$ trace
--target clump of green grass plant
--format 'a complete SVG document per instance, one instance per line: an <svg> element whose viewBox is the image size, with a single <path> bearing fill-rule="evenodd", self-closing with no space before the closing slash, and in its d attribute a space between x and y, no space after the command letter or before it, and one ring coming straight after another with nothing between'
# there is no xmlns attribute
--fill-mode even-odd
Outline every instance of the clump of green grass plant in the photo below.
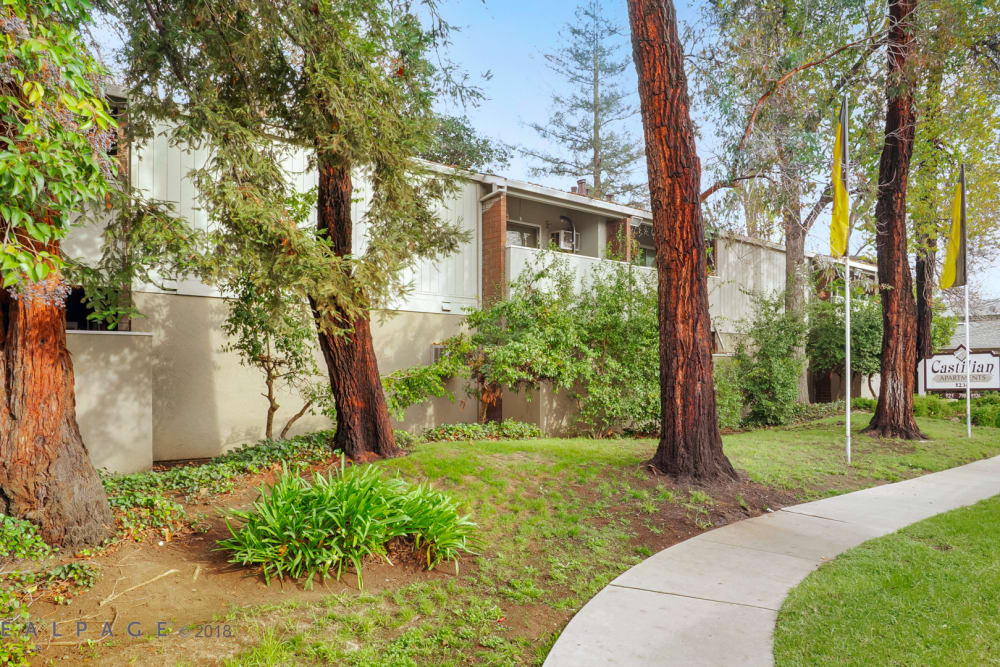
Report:
<svg viewBox="0 0 1000 667"><path fill-rule="evenodd" d="M398 537L412 540L414 548L420 550L429 570L446 560L456 562L461 553L472 551L475 526L467 517L459 514L457 503L446 494L426 484L413 485L399 478L384 479L374 466L344 466L343 461L340 470L327 475L317 473L310 481L285 468L273 486L262 487L260 496L249 511L233 511L227 521L231 537L219 542L219 548L232 552L231 562L247 566L260 566L267 582L272 577L306 578L305 587L310 587L316 574L324 579L332 573L339 580L345 566L353 565L361 588L363 561L369 557L387 558L387 544ZM232 519L242 524L238 529Z"/></svg>

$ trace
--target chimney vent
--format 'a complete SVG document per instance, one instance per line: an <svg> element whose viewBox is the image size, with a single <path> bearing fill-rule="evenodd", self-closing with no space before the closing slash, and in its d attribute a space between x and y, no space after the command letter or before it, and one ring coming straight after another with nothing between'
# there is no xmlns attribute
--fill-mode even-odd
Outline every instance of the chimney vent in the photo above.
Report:
<svg viewBox="0 0 1000 667"><path fill-rule="evenodd" d="M586 179L579 179L577 182L577 186L575 189L576 193L584 196L588 196L589 192L589 188Z"/></svg>

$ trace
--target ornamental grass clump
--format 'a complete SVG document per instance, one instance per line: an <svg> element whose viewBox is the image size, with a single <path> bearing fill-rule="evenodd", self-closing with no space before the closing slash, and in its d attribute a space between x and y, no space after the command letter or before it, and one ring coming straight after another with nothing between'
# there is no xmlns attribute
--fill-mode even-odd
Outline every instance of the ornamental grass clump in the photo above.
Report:
<svg viewBox="0 0 1000 667"><path fill-rule="evenodd" d="M306 578L305 587L310 588L316 574L324 579L332 573L339 580L345 566L352 566L357 574L359 587L363 586L362 565L366 557L384 558L388 563L387 544L397 538L410 539L430 570L442 561L456 561L462 552L471 552L475 524L459 514L457 504L446 494L426 485L412 485L398 478L383 479L377 468L370 466L346 466L342 463L340 470L327 475L319 474L308 480L285 468L273 486L261 488L261 494L250 511L232 511L231 518L243 525L238 528L227 518L231 537L219 542L219 548L233 552L230 562L248 566L260 566L267 582L273 577Z"/></svg>

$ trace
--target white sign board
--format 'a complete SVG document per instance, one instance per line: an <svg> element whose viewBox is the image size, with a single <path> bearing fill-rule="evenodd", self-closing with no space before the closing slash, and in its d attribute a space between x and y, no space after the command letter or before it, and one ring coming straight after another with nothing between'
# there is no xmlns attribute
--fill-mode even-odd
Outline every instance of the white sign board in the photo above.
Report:
<svg viewBox="0 0 1000 667"><path fill-rule="evenodd" d="M927 391L946 391L965 390L968 372L972 390L1000 390L1000 355L990 352L968 354L964 346L960 346L950 353L938 354L923 361L921 369Z"/></svg>

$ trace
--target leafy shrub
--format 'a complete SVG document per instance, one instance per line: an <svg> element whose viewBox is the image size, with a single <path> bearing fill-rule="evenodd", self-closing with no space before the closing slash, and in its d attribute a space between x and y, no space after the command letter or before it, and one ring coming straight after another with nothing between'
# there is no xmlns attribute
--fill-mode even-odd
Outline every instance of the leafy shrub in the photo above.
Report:
<svg viewBox="0 0 1000 667"><path fill-rule="evenodd" d="M987 392L971 401L977 406L995 406L1000 407L1000 392Z"/></svg>
<svg viewBox="0 0 1000 667"><path fill-rule="evenodd" d="M874 411L877 404L877 400L873 398L861 397L852 398L852 408L855 410L859 410Z"/></svg>
<svg viewBox="0 0 1000 667"><path fill-rule="evenodd" d="M754 313L750 320L743 323L742 336L737 346L735 358L738 364L739 387L743 396L747 414L744 421L751 425L774 425L787 424L794 415L798 396L798 380L803 368L804 361L797 357L796 349L802 344L806 328L802 317L795 313L785 312L783 300L780 295L751 295Z"/></svg>
<svg viewBox="0 0 1000 667"><path fill-rule="evenodd" d="M542 436L540 428L536 425L509 419L499 422L446 424L430 428L424 431L422 438L426 442L445 441L502 440L519 440L537 438Z"/></svg>
<svg viewBox="0 0 1000 667"><path fill-rule="evenodd" d="M266 470L275 464L292 461L317 462L327 460L334 454L329 445L332 440L332 433L327 430L282 440L264 440L258 443L233 450L202 464L189 466L178 466L162 471L149 471L124 475L102 473L102 479L106 491L111 498L130 492L150 495L160 492L174 491L190 495L198 493L225 493L234 489L239 478Z"/></svg>
<svg viewBox="0 0 1000 667"><path fill-rule="evenodd" d="M832 371L843 377L845 362L845 326L843 301L818 299L809 305L809 322L806 347L810 371L823 373ZM851 326L852 371L864 375L871 375L879 372L881 359L882 317L880 301L868 295L860 288L852 294ZM843 286L841 282L838 294L842 294Z"/></svg>
<svg viewBox="0 0 1000 667"><path fill-rule="evenodd" d="M339 471L328 475L316 474L311 482L285 469L271 488L263 487L251 511L233 511L231 516L243 524L238 530L226 519L232 537L219 542L219 547L232 552L231 563L260 566L267 581L272 577L307 578L306 586L310 587L315 576L328 577L332 569L338 581L345 565L353 565L361 587L363 559L372 556L386 558L387 543L396 538L412 538L415 548L424 550L428 569L443 561L456 561L460 553L469 550L474 524L458 514L457 505L446 495L426 485L413 486L399 479L384 480L374 466L344 466Z"/></svg>
<svg viewBox="0 0 1000 667"><path fill-rule="evenodd" d="M988 405L980 405L971 409L971 418L974 425L981 426L991 426L1000 428L1000 406Z"/></svg>
<svg viewBox="0 0 1000 667"><path fill-rule="evenodd" d="M41 560L52 555L55 550L40 537L37 527L29 521L0 514L0 558L4 559L25 560Z"/></svg>
<svg viewBox="0 0 1000 667"><path fill-rule="evenodd" d="M403 449L408 449L424 440L422 438L403 429L393 429L393 432L397 446Z"/></svg>
<svg viewBox="0 0 1000 667"><path fill-rule="evenodd" d="M915 416L936 418L941 419L948 419L965 413L965 405L964 401L960 401L948 400L934 395L914 396L914 412Z"/></svg>
<svg viewBox="0 0 1000 667"><path fill-rule="evenodd" d="M728 360L716 364L714 370L714 381L719 427L725 429L739 429L743 414L743 399L738 387L738 379L736 361Z"/></svg>
<svg viewBox="0 0 1000 667"><path fill-rule="evenodd" d="M845 404L844 400L839 400L828 403L798 403L794 404L793 417L796 422L806 422L833 416L843 415L845 411Z"/></svg>
<svg viewBox="0 0 1000 667"><path fill-rule="evenodd" d="M584 391L579 392L579 425L591 435L601 436L615 430L627 428L643 432L658 431L660 420L659 351L656 273L639 270L622 263L599 263L574 301L574 312L582 341L588 352L588 366L578 380Z"/></svg>

